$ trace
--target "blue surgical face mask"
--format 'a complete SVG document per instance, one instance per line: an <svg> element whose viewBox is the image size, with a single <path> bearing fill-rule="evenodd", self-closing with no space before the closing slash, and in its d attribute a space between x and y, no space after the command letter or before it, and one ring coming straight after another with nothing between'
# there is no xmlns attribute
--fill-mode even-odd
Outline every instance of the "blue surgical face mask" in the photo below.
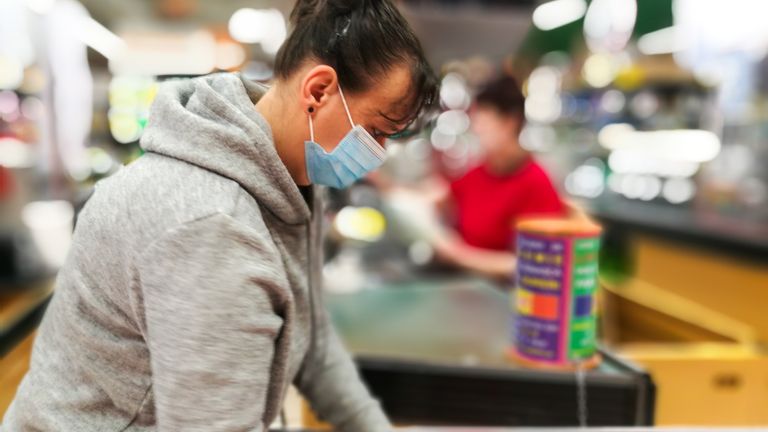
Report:
<svg viewBox="0 0 768 432"><path fill-rule="evenodd" d="M326 152L320 145L315 142L312 118L311 113L309 117L310 140L305 142L305 152L307 173L311 182L339 189L347 187L381 165L385 161L386 152L372 136L362 126L354 124L341 88L338 87L347 116L352 128L330 153Z"/></svg>

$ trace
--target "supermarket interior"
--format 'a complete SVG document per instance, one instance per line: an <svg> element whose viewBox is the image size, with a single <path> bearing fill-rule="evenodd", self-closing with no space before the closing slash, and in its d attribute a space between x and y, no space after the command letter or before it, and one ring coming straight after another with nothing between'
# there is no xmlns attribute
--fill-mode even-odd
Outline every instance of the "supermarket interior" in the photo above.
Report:
<svg viewBox="0 0 768 432"><path fill-rule="evenodd" d="M5 0L0 3L0 430L296 430L383 431L385 423L409 430L504 431L535 427L701 428L768 427L768 24L768 1L759 0ZM390 106L409 109L405 117L391 118Z"/></svg>

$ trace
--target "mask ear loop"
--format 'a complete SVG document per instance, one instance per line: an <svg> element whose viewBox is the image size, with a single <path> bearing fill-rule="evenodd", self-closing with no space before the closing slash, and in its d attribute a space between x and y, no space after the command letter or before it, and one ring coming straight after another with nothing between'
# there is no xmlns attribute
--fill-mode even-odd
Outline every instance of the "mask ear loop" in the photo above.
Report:
<svg viewBox="0 0 768 432"><path fill-rule="evenodd" d="M312 142L315 142L314 133L313 123L312 118L312 111L313 111L310 107L310 112L308 113L308 117L310 134L310 138Z"/></svg>
<svg viewBox="0 0 768 432"><path fill-rule="evenodd" d="M344 107L350 123L354 129L355 125L351 116L347 103L345 99L344 94L340 86L341 85L338 85L338 89L340 93L343 104Z"/></svg>

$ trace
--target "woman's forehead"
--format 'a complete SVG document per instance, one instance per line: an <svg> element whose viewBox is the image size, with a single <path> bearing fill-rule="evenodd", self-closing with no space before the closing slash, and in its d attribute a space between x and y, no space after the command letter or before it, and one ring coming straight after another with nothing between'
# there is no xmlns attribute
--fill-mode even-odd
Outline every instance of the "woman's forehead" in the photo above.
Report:
<svg viewBox="0 0 768 432"><path fill-rule="evenodd" d="M386 74L382 79L378 80L373 84L371 89L365 93L365 110L371 114L377 114L384 113L387 117L394 118L404 117L414 95L410 94L412 90L410 70L406 67L398 67Z"/></svg>
<svg viewBox="0 0 768 432"><path fill-rule="evenodd" d="M394 95L383 95L380 97L373 97L368 99L367 106L365 110L366 114L370 118L377 118L395 125L407 122L411 114L411 101L415 97L406 90Z"/></svg>

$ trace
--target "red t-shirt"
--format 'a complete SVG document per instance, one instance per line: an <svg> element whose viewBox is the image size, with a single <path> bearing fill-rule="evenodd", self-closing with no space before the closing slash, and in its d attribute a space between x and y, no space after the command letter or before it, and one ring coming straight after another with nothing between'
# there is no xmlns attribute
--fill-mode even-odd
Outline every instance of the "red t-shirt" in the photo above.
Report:
<svg viewBox="0 0 768 432"><path fill-rule="evenodd" d="M529 159L513 173L499 176L492 173L483 165L476 167L451 184L452 191L457 213L456 228L465 241L470 245L487 249L515 251L516 239L514 224L521 216L563 216L566 212L564 206L545 171L533 159Z"/></svg>

